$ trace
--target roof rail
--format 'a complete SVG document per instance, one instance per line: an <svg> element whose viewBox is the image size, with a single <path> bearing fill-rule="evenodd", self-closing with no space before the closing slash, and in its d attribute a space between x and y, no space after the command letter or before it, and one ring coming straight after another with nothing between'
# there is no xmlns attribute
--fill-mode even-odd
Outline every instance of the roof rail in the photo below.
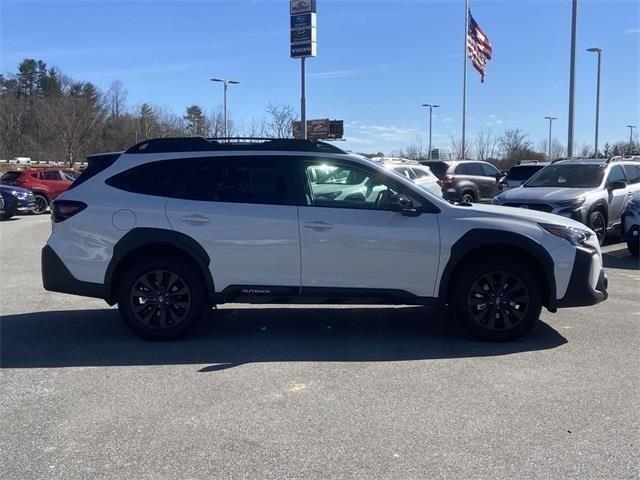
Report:
<svg viewBox="0 0 640 480"><path fill-rule="evenodd" d="M609 159L608 159L607 163L609 163L621 161L640 161L640 155L629 155L627 156L615 156Z"/></svg>
<svg viewBox="0 0 640 480"><path fill-rule="evenodd" d="M346 154L347 152L328 143L314 140L241 137L208 138L200 137L172 137L168 138L156 138L143 141L128 149L125 153L131 154L210 151L274 151L278 150Z"/></svg>

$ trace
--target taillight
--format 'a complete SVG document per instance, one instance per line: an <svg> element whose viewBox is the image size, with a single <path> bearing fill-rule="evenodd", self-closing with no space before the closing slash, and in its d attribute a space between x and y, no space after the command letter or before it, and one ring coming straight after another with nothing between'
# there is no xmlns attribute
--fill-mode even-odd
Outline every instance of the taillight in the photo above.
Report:
<svg viewBox="0 0 640 480"><path fill-rule="evenodd" d="M88 206L84 202L67 200L57 200L52 203L51 214L52 222L57 223L61 222L75 215L86 208Z"/></svg>
<svg viewBox="0 0 640 480"><path fill-rule="evenodd" d="M454 176L450 175L445 175L442 180L444 184L445 183L449 183L453 181L454 180Z"/></svg>

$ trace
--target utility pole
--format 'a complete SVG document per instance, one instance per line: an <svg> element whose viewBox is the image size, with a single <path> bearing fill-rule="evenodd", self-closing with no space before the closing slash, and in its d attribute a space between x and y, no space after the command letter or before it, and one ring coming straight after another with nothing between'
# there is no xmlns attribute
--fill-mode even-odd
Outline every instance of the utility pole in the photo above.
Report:
<svg viewBox="0 0 640 480"><path fill-rule="evenodd" d="M547 116L543 117L549 120L549 124L548 145L548 160L552 162L552 122L557 119L557 117Z"/></svg>
<svg viewBox="0 0 640 480"><path fill-rule="evenodd" d="M602 49L593 47L586 50L592 53L597 53L597 77L596 100L596 109L595 132L595 159L599 158L598 140L599 134L599 119L600 97L600 89L601 67L601 59Z"/></svg>
<svg viewBox="0 0 640 480"><path fill-rule="evenodd" d="M429 125L428 132L429 144L428 159L431 160L432 156L432 113L434 108L438 108L441 106L434 104L422 104L423 107L428 107L429 109Z"/></svg>
<svg viewBox="0 0 640 480"><path fill-rule="evenodd" d="M573 0L572 5L572 19L571 42L570 74L569 101L568 130L568 138L567 153L568 157L573 157L574 132L574 111L575 89L575 60L577 20L577 9L578 7L577 0Z"/></svg>
<svg viewBox="0 0 640 480"><path fill-rule="evenodd" d="M627 125L627 129L628 127L630 130L629 150L629 154L633 152L633 129L637 127L634 125Z"/></svg>
<svg viewBox="0 0 640 480"><path fill-rule="evenodd" d="M239 84L240 82L232 80L220 79L215 78L211 78L210 81L216 82L223 83L224 87L224 137L227 138L228 136L228 132L227 99L227 94L228 84Z"/></svg>

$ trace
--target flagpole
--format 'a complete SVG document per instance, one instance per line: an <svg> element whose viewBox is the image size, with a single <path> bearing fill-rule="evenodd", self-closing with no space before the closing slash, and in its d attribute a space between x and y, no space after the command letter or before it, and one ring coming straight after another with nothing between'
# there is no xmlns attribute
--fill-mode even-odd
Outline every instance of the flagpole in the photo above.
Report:
<svg viewBox="0 0 640 480"><path fill-rule="evenodd" d="M465 145L466 137L466 108L467 86L467 42L469 19L468 17L469 13L469 0L465 0L465 17L464 40L464 53L463 58L464 62L463 77L463 101L462 124L461 153L461 157L465 158L466 149Z"/></svg>

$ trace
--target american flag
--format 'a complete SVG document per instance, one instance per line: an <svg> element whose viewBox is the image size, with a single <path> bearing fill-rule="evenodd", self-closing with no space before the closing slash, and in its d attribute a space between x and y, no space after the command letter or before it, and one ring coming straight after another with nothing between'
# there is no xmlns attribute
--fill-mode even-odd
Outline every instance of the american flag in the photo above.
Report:
<svg viewBox="0 0 640 480"><path fill-rule="evenodd" d="M481 28L472 16L469 10L469 18L467 36L467 44L468 56L471 60L474 67L481 75L481 82L484 82L485 74L485 66L488 60L492 59L492 48L488 37Z"/></svg>

